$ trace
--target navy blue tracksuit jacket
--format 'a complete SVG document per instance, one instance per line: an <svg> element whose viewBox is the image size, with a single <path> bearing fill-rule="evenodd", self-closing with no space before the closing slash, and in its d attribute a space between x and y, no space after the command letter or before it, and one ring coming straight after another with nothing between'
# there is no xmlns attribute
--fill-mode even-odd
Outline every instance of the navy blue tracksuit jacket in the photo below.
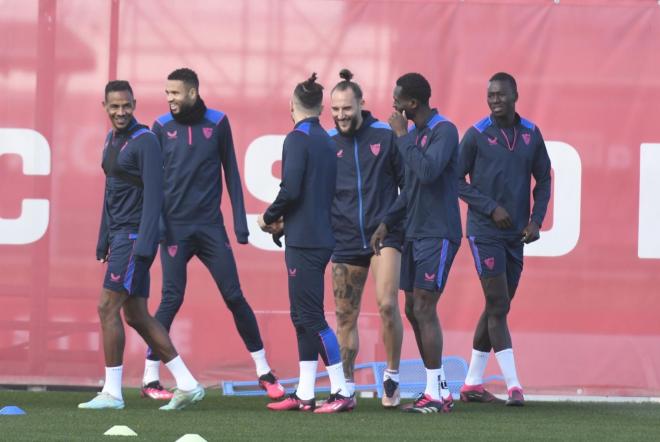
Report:
<svg viewBox="0 0 660 442"><path fill-rule="evenodd" d="M284 216L284 232L287 246L306 248L316 248L333 249L335 244L331 224L331 209L335 191L337 167L336 151L329 136L321 126L317 117L300 120L284 140L282 162L282 179L279 192L275 200L265 212L263 218L266 223L270 224Z"/></svg>
<svg viewBox="0 0 660 442"><path fill-rule="evenodd" d="M353 136L344 136L335 128L328 132L336 144L337 168L336 191L332 209L332 225L336 241L335 252L359 252L370 249L369 242L372 235L398 196L398 189L403 187L404 175L404 166L395 143L395 137L388 124L378 121L367 111L362 111L363 123Z"/></svg>
<svg viewBox="0 0 660 442"><path fill-rule="evenodd" d="M106 175L104 201L96 253L97 259L104 259L108 253L110 236L116 232L137 233L134 255L153 259L156 253L159 234L159 221L162 204L162 158L157 139L147 127L139 125L134 118L125 130L116 132L112 131L108 134L103 151L103 167Z"/></svg>
<svg viewBox="0 0 660 442"><path fill-rule="evenodd" d="M407 240L426 238L442 238L460 242L462 233L458 200L458 133L455 125L434 110L423 127L412 126L407 134L396 139L396 144L405 164L405 183L402 191L384 221L390 231L405 216L405 231Z"/></svg>
<svg viewBox="0 0 660 442"><path fill-rule="evenodd" d="M541 132L535 124L516 114L516 121L513 128L505 129L499 128L490 116L479 121L465 133L460 145L459 164L459 187L460 197L468 204L467 223L467 235L477 237L518 238L531 220L541 227L548 206L551 190L551 164ZM492 220L491 215L496 206L502 206L511 216L513 227L505 230L499 229ZM534 205L530 215L530 192L532 175L536 182L533 193ZM469 184L465 178L467 174L470 179Z"/></svg>
<svg viewBox="0 0 660 442"><path fill-rule="evenodd" d="M222 112L208 108L202 121L191 125L179 123L172 117L171 113L164 114L155 121L152 129L162 146L164 165L164 203L163 212L167 225L212 224L223 224L223 216L220 209L222 190L221 167L224 173L233 211L234 230L239 243L247 244L248 232L241 182L228 117Z"/></svg>

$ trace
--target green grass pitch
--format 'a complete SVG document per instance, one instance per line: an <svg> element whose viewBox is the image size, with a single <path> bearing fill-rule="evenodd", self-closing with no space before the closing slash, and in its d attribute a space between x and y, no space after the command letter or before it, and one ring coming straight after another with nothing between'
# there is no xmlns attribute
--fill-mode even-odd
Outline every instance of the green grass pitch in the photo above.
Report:
<svg viewBox="0 0 660 442"><path fill-rule="evenodd" d="M23 416L0 416L0 440L5 441L174 441L188 433L198 434L208 441L231 440L376 440L393 441L450 440L483 441L542 440L565 441L570 440L627 441L660 440L660 404L539 402L528 402L525 407L514 408L490 404L457 404L452 414L413 415L381 408L378 399L360 399L354 412L331 415L317 415L299 412L273 412L266 409L267 398L224 397L218 389L208 389L205 400L183 411L163 412L157 408L164 403L140 398L137 390L125 389L126 409L107 411L77 410L77 403L92 399L94 392L35 392L0 390L0 406L17 405L28 413ZM112 425L126 425L138 433L138 437L102 436Z"/></svg>

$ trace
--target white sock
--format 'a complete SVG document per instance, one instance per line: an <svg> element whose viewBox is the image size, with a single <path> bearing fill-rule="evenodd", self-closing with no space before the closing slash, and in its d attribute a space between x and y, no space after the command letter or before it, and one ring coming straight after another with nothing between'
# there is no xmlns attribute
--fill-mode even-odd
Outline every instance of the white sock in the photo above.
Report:
<svg viewBox="0 0 660 442"><path fill-rule="evenodd" d="M470 386L481 385L483 382L483 375L489 358L490 352L484 352L473 349L470 363L467 375L465 380L465 384Z"/></svg>
<svg viewBox="0 0 660 442"><path fill-rule="evenodd" d="M443 366L441 366L440 371L441 380L440 383L440 391L441 397L443 400L448 398L451 394L450 390L448 389L448 385L446 379L446 377Z"/></svg>
<svg viewBox="0 0 660 442"><path fill-rule="evenodd" d="M426 368L426 379L427 377L426 385L425 394L430 395L432 399L437 400L441 400L440 394L440 390L439 386L440 380L441 369L430 369Z"/></svg>
<svg viewBox="0 0 660 442"><path fill-rule="evenodd" d="M122 383L123 365L119 366L111 367L105 367L105 382L103 387L102 392L109 394L115 398L123 401L122 388Z"/></svg>
<svg viewBox="0 0 660 442"><path fill-rule="evenodd" d="M176 356L176 357L164 365L169 369L176 381L177 388L184 391L190 391L194 389L198 386L198 383L186 366L184 362L180 356Z"/></svg>
<svg viewBox="0 0 660 442"><path fill-rule="evenodd" d="M508 390L514 387L521 388L517 375L513 351L511 348L494 353L496 357L502 373L505 379L506 384Z"/></svg>
<svg viewBox="0 0 660 442"><path fill-rule="evenodd" d="M152 382L159 381L159 376L160 360L156 361L151 360L146 358L145 363L145 368L143 378L143 385L147 385Z"/></svg>
<svg viewBox="0 0 660 442"><path fill-rule="evenodd" d="M383 374L383 381L384 383L387 379L391 379L399 384L400 380L399 371L397 370L386 369Z"/></svg>
<svg viewBox="0 0 660 442"><path fill-rule="evenodd" d="M299 361L300 375L298 385L296 391L296 395L303 400L309 400L315 398L315 384L318 361Z"/></svg>
<svg viewBox="0 0 660 442"><path fill-rule="evenodd" d="M263 349L250 353L255 363L256 371L258 377L270 373L271 369L267 361L266 356L265 349L261 348Z"/></svg>
<svg viewBox="0 0 660 442"><path fill-rule="evenodd" d="M343 396L350 396L349 391L347 386L345 377L343 369L343 365L340 361L339 363L326 367L329 375L331 387L331 393L339 393Z"/></svg>
<svg viewBox="0 0 660 442"><path fill-rule="evenodd" d="M347 380L346 384L349 396L352 396L354 393L355 395L355 386L356 386L355 382L348 382Z"/></svg>

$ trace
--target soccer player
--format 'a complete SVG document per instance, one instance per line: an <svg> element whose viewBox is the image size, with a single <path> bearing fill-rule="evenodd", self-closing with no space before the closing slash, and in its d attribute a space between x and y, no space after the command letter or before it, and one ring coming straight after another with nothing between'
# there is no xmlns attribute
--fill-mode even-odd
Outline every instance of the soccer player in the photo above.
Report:
<svg viewBox="0 0 660 442"><path fill-rule="evenodd" d="M165 227L165 238L160 251L163 274L162 299L155 316L168 331L183 301L187 278L187 264L193 256L197 256L210 272L227 306L232 313L237 330L255 363L259 384L272 399L284 396L284 390L273 374L268 363L256 318L241 289L235 261L220 210L222 190L221 168L224 173L233 211L234 230L239 244L248 244L248 231L241 184L228 117L222 112L207 108L199 93L199 82L197 74L189 68L181 68L169 74L165 90L170 112L156 119L152 129L161 145L164 163L164 192L163 215ZM159 381L159 359L157 354L148 351L143 380L142 394L153 399L165 399L169 392L163 389Z"/></svg>
<svg viewBox="0 0 660 442"><path fill-rule="evenodd" d="M162 157L156 137L146 126L138 124L133 115L136 102L129 82L116 80L106 85L103 105L111 121L112 129L106 138L102 164L106 177L103 209L96 253L97 260L108 264L98 309L102 329L105 360L105 382L102 392L89 402L78 404L81 409L124 409L124 403L121 388L125 339L121 310L129 326L135 329L170 370L176 381L177 388L168 404L159 409L164 410L180 409L203 399L205 391L192 375L177 352L163 326L148 313L147 300L149 292L149 270L156 253L159 233L158 223L162 205Z"/></svg>
<svg viewBox="0 0 660 442"><path fill-rule="evenodd" d="M310 78L295 87L290 104L291 114L295 127L285 138L282 155L282 180L277 197L264 214L258 217L258 222L262 230L275 234L283 227L286 242L285 257L287 271L291 318L296 331L298 344L300 375L297 390L282 401L268 404L269 409L278 411L289 410L313 411L317 413L333 413L350 410L355 406L354 398L348 394L342 366L339 345L335 334L326 321L324 315L324 272L335 244L331 224L331 209L335 191L337 166L336 152L329 136L319 123L319 116L322 110L323 88L317 81L315 72ZM314 389L319 354L325 364L330 377L331 391L329 399L321 406L316 409Z"/></svg>
<svg viewBox="0 0 660 442"><path fill-rule="evenodd" d="M443 343L441 329L436 309L439 298L445 286L449 271L461 241L461 228L458 201L458 134L455 125L428 106L432 90L427 80L419 73L408 73L398 78L394 92L394 111L388 121L397 138L396 144L405 164L405 184L397 200L372 237L371 244L377 255L385 245L387 236L398 220L405 216L405 241L402 253L401 276L400 286L405 292L405 313L412 326L420 353L426 369L426 390L412 403L403 409L408 412L428 413L452 411L453 400L444 380L441 360ZM407 130L407 119L415 124Z"/></svg>
<svg viewBox="0 0 660 442"><path fill-rule="evenodd" d="M459 160L459 196L468 204L467 223L467 234L485 298L485 307L476 327L470 364L465 384L461 389L461 400L469 402L499 402L497 398L483 388L483 374L492 348L508 388L506 405L519 406L524 404L523 391L517 375L507 317L522 272L524 244L536 241L547 209L551 190L551 163L540 131L534 123L521 117L516 113L515 106L518 96L516 81L509 73L497 73L490 78L487 91L487 101L491 114L468 129L461 142ZM534 203L530 216L530 192L532 175L536 182L533 193ZM469 183L464 179L467 174L470 179Z"/></svg>
<svg viewBox="0 0 660 442"><path fill-rule="evenodd" d="M368 242L378 225L398 196L398 188L403 186L403 164L394 141L394 135L388 125L375 119L369 111L363 110L364 102L362 91L358 83L351 81L353 74L345 69L339 73L342 79L331 92L331 109L336 128L328 132L336 143L337 159L337 184L332 210L332 223L336 244L332 257L333 284L337 322L337 332L349 394L355 393L354 368L359 347L358 322L361 300L369 269L373 270L376 288L376 298L382 323L382 336L387 355L387 368L384 373L382 405L386 407L397 407L400 401L398 372L400 359L403 331L397 296L398 292L403 234L402 225L398 225L385 239L380 255L375 255Z"/></svg>

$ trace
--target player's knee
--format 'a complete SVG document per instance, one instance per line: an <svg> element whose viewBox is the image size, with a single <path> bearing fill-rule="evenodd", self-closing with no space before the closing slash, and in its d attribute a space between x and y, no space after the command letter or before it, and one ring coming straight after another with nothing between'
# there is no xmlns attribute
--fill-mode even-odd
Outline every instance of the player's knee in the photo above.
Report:
<svg viewBox="0 0 660 442"><path fill-rule="evenodd" d="M381 302L378 306L380 316L382 321L386 322L390 322L394 320L395 316L399 314L398 309L398 305L394 302Z"/></svg>
<svg viewBox="0 0 660 442"><path fill-rule="evenodd" d="M358 316L358 312L354 309L347 307L343 307L337 306L336 310L336 314L337 324L338 328L347 329L351 329L355 327L357 323Z"/></svg>
<svg viewBox="0 0 660 442"><path fill-rule="evenodd" d="M183 304L183 295L174 295L163 293L163 298L162 296L161 302L158 309L160 311L174 312L175 315Z"/></svg>
<svg viewBox="0 0 660 442"><path fill-rule="evenodd" d="M425 322L433 318L436 313L435 306L431 306L426 302L422 299L417 299L413 306L413 314L415 318L418 322Z"/></svg>
<svg viewBox="0 0 660 442"><path fill-rule="evenodd" d="M505 317L508 313L510 309L510 302L508 298L500 297L495 298L487 298L486 305L486 312L489 317L494 317L498 318Z"/></svg>
<svg viewBox="0 0 660 442"><path fill-rule="evenodd" d="M108 301L101 300L97 306L97 312L102 323L113 320L119 318L119 310L120 306L114 304Z"/></svg>
<svg viewBox="0 0 660 442"><path fill-rule="evenodd" d="M128 326L138 331L143 330L146 326L146 322L147 316L128 310L124 310L124 317Z"/></svg>
<svg viewBox="0 0 660 442"><path fill-rule="evenodd" d="M239 292L233 294L224 298L227 306L231 311L238 310L245 307L248 304L240 290Z"/></svg>

